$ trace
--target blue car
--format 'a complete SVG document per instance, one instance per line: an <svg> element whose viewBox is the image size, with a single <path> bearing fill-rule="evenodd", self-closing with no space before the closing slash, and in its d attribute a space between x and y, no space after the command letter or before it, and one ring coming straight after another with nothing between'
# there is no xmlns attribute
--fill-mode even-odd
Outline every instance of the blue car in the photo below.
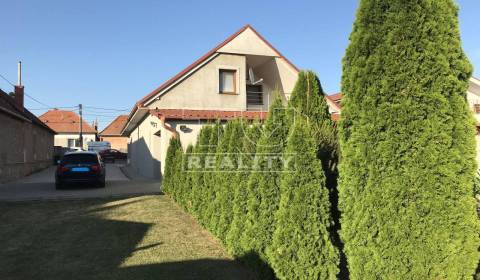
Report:
<svg viewBox="0 0 480 280"><path fill-rule="evenodd" d="M76 183L84 183L93 185L97 187L105 187L105 175L106 173L105 166L98 153L87 151L74 152L66 153L59 162L55 175L55 181L56 189L61 189L68 185Z"/></svg>

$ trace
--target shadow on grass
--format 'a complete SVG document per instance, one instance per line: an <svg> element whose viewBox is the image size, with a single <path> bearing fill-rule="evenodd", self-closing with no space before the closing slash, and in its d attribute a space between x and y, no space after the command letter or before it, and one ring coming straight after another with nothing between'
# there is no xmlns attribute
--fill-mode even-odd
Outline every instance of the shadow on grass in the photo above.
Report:
<svg viewBox="0 0 480 280"><path fill-rule="evenodd" d="M250 251L244 255L236 258L239 261L244 264L253 271L255 272L255 276L257 279L268 280L273 280L277 279L275 276L274 272L270 265L256 252Z"/></svg>
<svg viewBox="0 0 480 280"><path fill-rule="evenodd" d="M153 252L167 254L166 259L175 252L162 251L163 242L155 242L139 245L154 224L110 219L98 214L103 211L125 211L117 208L137 202L142 203L142 199L127 203L123 202L106 206L105 203L116 201L115 200L86 200L78 202L56 202L31 204L23 203L4 203L0 204L0 273L0 279L106 279L221 279L253 279L237 261L214 259L197 259L174 262L151 263L148 250L154 248ZM132 261L128 262L129 258L136 254ZM182 255L188 255L187 251Z"/></svg>

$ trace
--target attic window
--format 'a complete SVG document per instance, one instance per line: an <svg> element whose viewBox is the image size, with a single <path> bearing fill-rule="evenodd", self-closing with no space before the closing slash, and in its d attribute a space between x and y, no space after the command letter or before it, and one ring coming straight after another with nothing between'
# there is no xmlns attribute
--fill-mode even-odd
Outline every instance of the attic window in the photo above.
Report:
<svg viewBox="0 0 480 280"><path fill-rule="evenodd" d="M226 69L220 69L219 72L219 92L225 94L236 94L236 70Z"/></svg>

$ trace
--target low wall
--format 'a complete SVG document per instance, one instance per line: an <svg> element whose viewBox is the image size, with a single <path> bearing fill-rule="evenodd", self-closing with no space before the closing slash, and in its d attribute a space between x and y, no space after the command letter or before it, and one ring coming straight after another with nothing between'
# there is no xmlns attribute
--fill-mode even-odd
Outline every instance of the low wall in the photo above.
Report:
<svg viewBox="0 0 480 280"><path fill-rule="evenodd" d="M45 161L41 161L25 163L21 162L22 163L13 163L2 165L0 167L0 183L4 183L10 181L24 177L47 168L53 165L52 159Z"/></svg>

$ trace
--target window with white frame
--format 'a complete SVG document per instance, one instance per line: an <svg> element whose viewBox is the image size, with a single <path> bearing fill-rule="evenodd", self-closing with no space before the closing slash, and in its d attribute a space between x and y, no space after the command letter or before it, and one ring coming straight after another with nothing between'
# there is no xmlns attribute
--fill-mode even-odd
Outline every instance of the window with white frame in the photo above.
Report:
<svg viewBox="0 0 480 280"><path fill-rule="evenodd" d="M237 72L236 70L228 69L220 69L219 72L219 92L222 93L227 93L232 94L236 93L236 76Z"/></svg>

